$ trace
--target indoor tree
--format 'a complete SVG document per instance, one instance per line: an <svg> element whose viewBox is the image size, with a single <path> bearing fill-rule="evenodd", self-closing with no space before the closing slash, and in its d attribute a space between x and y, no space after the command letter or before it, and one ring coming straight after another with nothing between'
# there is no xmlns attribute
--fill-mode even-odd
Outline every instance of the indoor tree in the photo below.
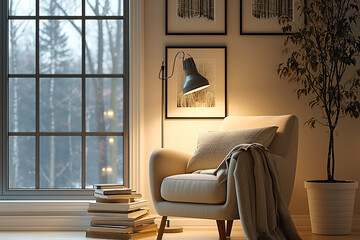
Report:
<svg viewBox="0 0 360 240"><path fill-rule="evenodd" d="M318 108L323 116L319 118L313 117L305 122L313 129L317 124L324 126L328 129L329 139L327 162L327 182L337 182L334 178L335 161L334 142L334 134L341 118L346 117L358 118L360 113L359 93L360 89L360 70L355 70L360 51L360 40L357 22L359 18L359 11L358 0L302 0L298 8L305 20L305 25L295 26L285 17L278 19L285 33L292 32L285 40L285 52L288 53L288 46L292 44L292 50L286 62L278 65L278 73L281 77L297 84L296 94L298 98L306 96L310 99L309 104L310 108Z"/></svg>

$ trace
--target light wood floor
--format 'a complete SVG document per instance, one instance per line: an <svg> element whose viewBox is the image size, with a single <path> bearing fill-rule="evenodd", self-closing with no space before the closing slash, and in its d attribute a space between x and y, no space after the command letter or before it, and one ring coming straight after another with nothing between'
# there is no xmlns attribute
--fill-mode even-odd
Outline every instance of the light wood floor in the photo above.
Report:
<svg viewBox="0 0 360 240"><path fill-rule="evenodd" d="M0 231L0 239L3 240L69 240L88 240L91 238L86 238L84 232L8 232ZM168 233L164 234L163 240L218 240L218 234L216 230L211 229L207 228L208 229L185 229L183 233ZM310 232L304 231L299 233L304 240L360 240L360 232L355 232L350 235L344 236L328 236L314 235ZM241 231L234 230L232 234L231 240L247 240L244 236ZM154 237L150 237L145 240L152 240L157 239Z"/></svg>

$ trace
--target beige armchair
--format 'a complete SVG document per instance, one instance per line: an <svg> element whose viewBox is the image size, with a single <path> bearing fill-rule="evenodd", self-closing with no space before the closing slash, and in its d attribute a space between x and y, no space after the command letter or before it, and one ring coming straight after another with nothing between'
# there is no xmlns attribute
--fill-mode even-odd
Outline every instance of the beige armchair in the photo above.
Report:
<svg viewBox="0 0 360 240"><path fill-rule="evenodd" d="M218 228L220 239L226 239L226 236L230 236L233 220L239 219L233 174L229 174L225 183L218 185L216 176L201 174L186 174L187 161L191 158L190 154L168 149L157 149L151 154L149 171L152 199L157 213L163 217L161 222L157 239L162 239L167 216L212 219L216 220ZM270 126L277 126L279 127L269 149L273 155L277 166L281 192L286 203L289 204L291 197L295 175L297 158L298 136L298 121L296 117L292 115L285 115L281 116L260 116L238 117L226 117L223 121L220 130L228 130L254 128ZM229 168L230 173L234 170L234 161Z"/></svg>

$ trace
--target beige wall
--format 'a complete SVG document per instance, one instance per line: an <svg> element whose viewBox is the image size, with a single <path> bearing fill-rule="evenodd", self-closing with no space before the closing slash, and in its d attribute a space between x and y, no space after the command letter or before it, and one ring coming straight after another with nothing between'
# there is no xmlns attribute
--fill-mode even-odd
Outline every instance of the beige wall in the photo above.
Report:
<svg viewBox="0 0 360 240"><path fill-rule="evenodd" d="M295 86L279 79L276 73L276 65L285 59L280 52L284 36L239 36L240 8L238 0L228 0L228 34L224 36L165 36L165 29L164 0L145 0L145 42L144 97L144 139L143 168L145 173L142 177L142 187L145 197L150 199L149 187L147 171L149 157L153 149L160 147L161 95L161 81L157 78L161 63L165 56L164 49L166 45L184 45L195 46L226 45L228 50L227 83L228 115L263 115L294 114L298 116L300 122L298 163L293 196L290 205L291 214L308 214L306 193L303 180L325 178L325 162L327 150L327 135L322 127L312 130L302 124L313 115L305 101L298 101L293 91ZM360 180L360 121L346 120L341 122L338 128L339 135L336 139L336 152L337 160L336 177L340 179L349 179ZM199 131L210 130L217 130L220 124L220 120L166 120L165 125L165 147L192 152L195 148ZM360 215L360 193L357 193L355 212Z"/></svg>

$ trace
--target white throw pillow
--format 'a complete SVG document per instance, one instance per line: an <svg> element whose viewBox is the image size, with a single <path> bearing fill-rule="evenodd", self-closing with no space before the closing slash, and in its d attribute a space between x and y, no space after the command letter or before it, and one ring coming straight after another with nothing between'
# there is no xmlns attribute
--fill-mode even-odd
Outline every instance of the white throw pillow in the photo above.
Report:
<svg viewBox="0 0 360 240"><path fill-rule="evenodd" d="M230 152L232 148L240 144L245 144L258 143L268 147L271 143L275 135L278 128L277 126L270 126L272 127L256 128L240 130L236 130L213 132L200 132L198 140L197 148L188 163L186 171L188 173L193 172L197 170L210 169L214 169L218 167L218 166L226 156Z"/></svg>

